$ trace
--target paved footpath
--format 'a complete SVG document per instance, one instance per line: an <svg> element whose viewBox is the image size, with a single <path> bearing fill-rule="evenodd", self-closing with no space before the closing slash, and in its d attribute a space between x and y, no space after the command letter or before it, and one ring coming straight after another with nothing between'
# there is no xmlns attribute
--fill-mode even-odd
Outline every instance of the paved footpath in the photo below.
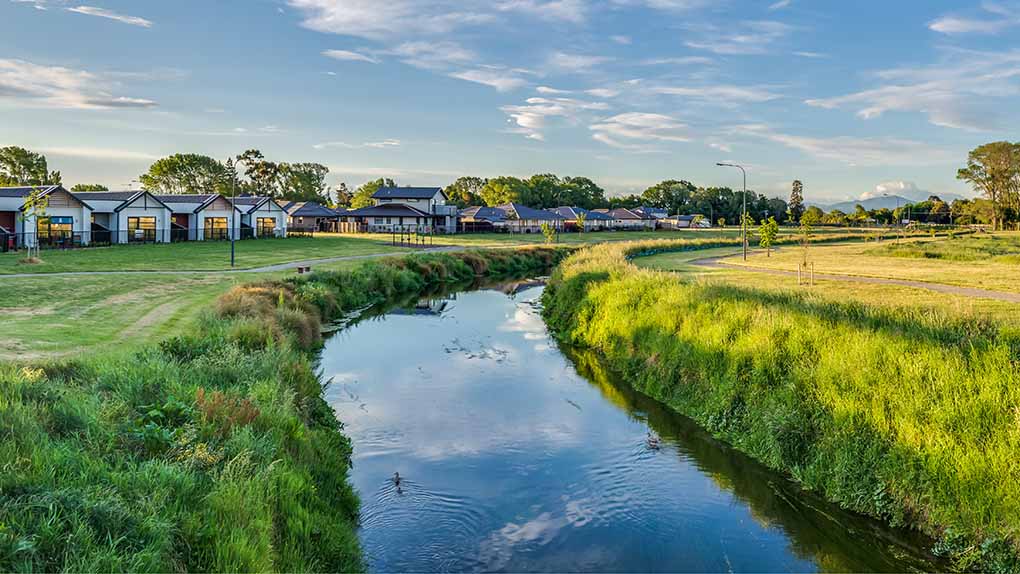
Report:
<svg viewBox="0 0 1020 574"><path fill-rule="evenodd" d="M816 279L905 286L949 294L997 300L1016 303L1020 303L1020 293L1005 292L928 282L827 273L814 273ZM788 276L797 276L797 271L769 269L726 263L722 260L733 256L713 257L691 261L689 264L701 267L732 270Z"/></svg>
<svg viewBox="0 0 1020 574"><path fill-rule="evenodd" d="M413 253L429 253L462 251L469 248L461 246L443 246L423 249L415 252L396 252L349 256L341 256L289 262L254 268L218 270L137 270L115 271L79 271L39 273L0 274L0 280L14 278L109 275L200 275L223 274L258 273L284 271L301 267L312 267L323 264L344 261L361 260L406 255Z"/></svg>

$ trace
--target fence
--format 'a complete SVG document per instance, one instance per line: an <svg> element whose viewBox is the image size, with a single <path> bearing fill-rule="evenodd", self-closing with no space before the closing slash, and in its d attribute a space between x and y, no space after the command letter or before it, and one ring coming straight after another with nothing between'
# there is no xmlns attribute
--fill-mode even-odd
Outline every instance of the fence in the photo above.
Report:
<svg viewBox="0 0 1020 574"><path fill-rule="evenodd" d="M59 231L20 233L7 232L0 227L0 253L12 252L38 246L39 250L58 250L77 249L89 247L104 247L114 245L131 245L194 241L199 239L199 230L177 227L169 229L140 229L113 231L97 228L90 231ZM228 229L203 229L202 234L205 241L221 241L230 240ZM238 235L239 239L248 240L277 238L275 231L259 235L253 228L242 228ZM288 231L286 235L296 237L311 236L311 232L304 233L300 230Z"/></svg>

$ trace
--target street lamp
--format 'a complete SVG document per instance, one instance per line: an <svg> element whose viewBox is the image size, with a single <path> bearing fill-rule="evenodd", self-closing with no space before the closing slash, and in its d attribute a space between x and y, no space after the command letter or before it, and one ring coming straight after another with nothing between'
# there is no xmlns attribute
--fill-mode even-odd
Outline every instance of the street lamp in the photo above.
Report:
<svg viewBox="0 0 1020 574"><path fill-rule="evenodd" d="M231 209L230 228L228 232L230 240L230 263L232 269L235 265L235 245L236 203L236 167L232 158L228 158L228 175L231 181Z"/></svg>
<svg viewBox="0 0 1020 574"><path fill-rule="evenodd" d="M716 166L729 167L740 169L743 175L743 202L741 222L742 232L743 258L746 262L747 256L747 236L746 221L747 211L746 196L747 192L746 179L746 171L744 167L738 164L719 162L717 162Z"/></svg>

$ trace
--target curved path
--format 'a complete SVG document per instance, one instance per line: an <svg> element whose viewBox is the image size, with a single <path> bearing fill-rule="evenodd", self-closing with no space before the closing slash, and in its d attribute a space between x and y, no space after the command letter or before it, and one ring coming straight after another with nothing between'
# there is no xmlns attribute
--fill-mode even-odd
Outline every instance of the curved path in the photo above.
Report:
<svg viewBox="0 0 1020 574"><path fill-rule="evenodd" d="M818 279L851 282L896 285L924 289L948 294L990 299L1015 303L1020 303L1020 293L1015 293L928 282L908 280L827 273L815 273L814 277ZM746 266L726 263L722 260L732 257L731 255L706 258L691 261L687 264L701 267L788 276L797 276L797 272L793 271Z"/></svg>

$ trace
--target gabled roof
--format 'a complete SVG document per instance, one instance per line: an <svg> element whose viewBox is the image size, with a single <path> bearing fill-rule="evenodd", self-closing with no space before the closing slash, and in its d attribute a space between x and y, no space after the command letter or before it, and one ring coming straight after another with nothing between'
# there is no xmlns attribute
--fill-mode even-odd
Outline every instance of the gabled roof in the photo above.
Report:
<svg viewBox="0 0 1020 574"><path fill-rule="evenodd" d="M503 205L497 207L507 213L507 218L510 219L510 214L514 214L517 220L564 220L563 216L549 211L531 208L527 206L517 203L510 203Z"/></svg>
<svg viewBox="0 0 1020 574"><path fill-rule="evenodd" d="M282 211L285 208L280 203L268 196L242 196L234 198L226 198L232 202L236 209L246 214L251 213L271 202L275 203Z"/></svg>
<svg viewBox="0 0 1020 574"><path fill-rule="evenodd" d="M584 214L587 220L592 221L598 220L607 221L614 219L604 213L597 211L593 211L578 207L559 207L548 210L555 213L568 220L576 220L579 214Z"/></svg>
<svg viewBox="0 0 1020 574"><path fill-rule="evenodd" d="M472 206L459 211L460 217L493 222L502 221L506 220L506 213L501 209L494 207L476 206Z"/></svg>
<svg viewBox="0 0 1020 574"><path fill-rule="evenodd" d="M94 209L84 201L65 189L60 185L48 185L46 186L30 186L8 187L0 188L0 197L13 198L27 198L34 190L42 190L40 197L45 197L58 190L62 190L70 195L77 201L90 210ZM24 205L18 210L23 211Z"/></svg>
<svg viewBox="0 0 1020 574"><path fill-rule="evenodd" d="M344 215L356 217L432 217L430 214L405 204L393 203L395 204L382 204L349 211Z"/></svg>
<svg viewBox="0 0 1020 574"><path fill-rule="evenodd" d="M198 213L205 209L216 200L221 197L229 202L229 199L219 194L162 194L154 197L166 204L182 203L199 204L191 213ZM233 206L236 211L243 211L236 206Z"/></svg>
<svg viewBox="0 0 1020 574"><path fill-rule="evenodd" d="M284 208L287 213L293 217L326 217L331 218L337 216L336 212L315 202L289 202Z"/></svg>
<svg viewBox="0 0 1020 574"><path fill-rule="evenodd" d="M130 191L110 191L88 192L72 192L70 194L81 201L89 200L92 201L118 201L121 203L113 210L116 212L123 210L140 197L147 196L164 208L170 209L166 204L157 197L147 191L141 190L132 190Z"/></svg>
<svg viewBox="0 0 1020 574"><path fill-rule="evenodd" d="M627 220L649 220L655 218L635 209L618 208L608 211L607 213L612 219Z"/></svg>
<svg viewBox="0 0 1020 574"><path fill-rule="evenodd" d="M442 188L436 187L380 187L371 197L375 199L413 199L417 200L433 198L437 193L442 193L444 198L448 198Z"/></svg>

